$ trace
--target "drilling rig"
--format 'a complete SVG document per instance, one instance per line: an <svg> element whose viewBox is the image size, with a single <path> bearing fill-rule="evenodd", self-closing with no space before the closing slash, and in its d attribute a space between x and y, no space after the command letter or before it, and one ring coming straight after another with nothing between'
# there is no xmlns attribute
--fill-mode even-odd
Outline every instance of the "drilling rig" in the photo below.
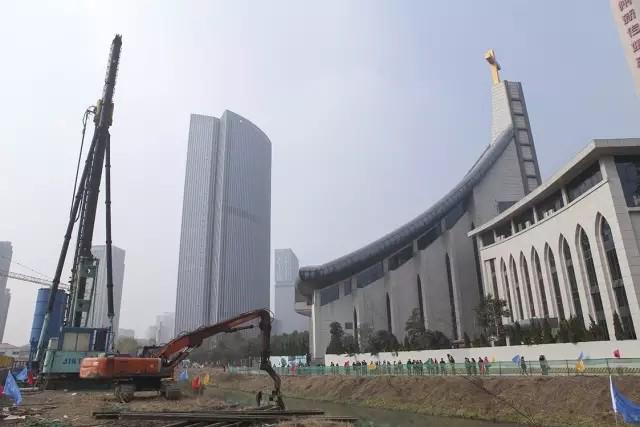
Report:
<svg viewBox="0 0 640 427"><path fill-rule="evenodd" d="M122 43L121 35L116 35L112 41L102 95L96 106L86 110L84 123L86 128L88 115L93 114L95 127L82 172L78 181L80 157L68 223L53 280L39 341L34 365L45 384L63 382L67 380L77 378L81 359L88 356L94 356L112 350L114 333L112 325L114 316L113 295L111 219L110 142L109 128L112 123L114 106L113 99ZM91 252L99 192L104 169L105 179L107 304L110 326L101 328L87 327L88 317L95 289L98 261ZM60 331L49 331L50 319L73 232L78 222L76 243L71 271L68 303L65 309L65 322Z"/></svg>

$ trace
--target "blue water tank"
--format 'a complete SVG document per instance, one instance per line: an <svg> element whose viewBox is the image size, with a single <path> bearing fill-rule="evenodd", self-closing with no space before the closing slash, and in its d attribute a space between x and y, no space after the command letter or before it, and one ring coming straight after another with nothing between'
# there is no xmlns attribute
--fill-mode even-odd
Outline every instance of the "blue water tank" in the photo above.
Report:
<svg viewBox="0 0 640 427"><path fill-rule="evenodd" d="M51 292L50 288L40 288L38 291L30 338L31 351L34 352L37 348L44 320L45 315L47 311L49 297ZM67 300L67 295L65 291L58 289L55 299L52 314L49 321L48 335L45 342L48 343L49 338L58 336L64 320L65 309Z"/></svg>

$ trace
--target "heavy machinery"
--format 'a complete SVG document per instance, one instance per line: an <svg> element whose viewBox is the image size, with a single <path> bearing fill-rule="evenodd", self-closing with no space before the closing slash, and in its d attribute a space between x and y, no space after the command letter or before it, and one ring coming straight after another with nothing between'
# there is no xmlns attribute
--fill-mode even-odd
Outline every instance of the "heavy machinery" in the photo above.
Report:
<svg viewBox="0 0 640 427"><path fill-rule="evenodd" d="M176 399L180 397L180 393L177 383L173 380L174 370L182 360L188 356L190 352L201 345L204 339L222 333L230 333L255 327L251 322L258 319L262 345L260 365L260 369L266 371L275 384L271 395L281 409L284 409L280 388L280 378L272 367L269 359L270 353L271 313L265 309L259 309L245 313L219 323L202 327L191 332L177 337L165 345L160 347L145 348L145 353L138 357L116 354L106 354L99 357L87 357L82 360L80 370L80 378L98 380L109 380L114 382L116 397L123 401L130 401L134 396L135 391L153 390L159 391L168 399Z"/></svg>
<svg viewBox="0 0 640 427"><path fill-rule="evenodd" d="M82 357L101 354L113 348L113 332L112 327L114 312L113 301L111 217L110 149L110 128L114 108L113 99L122 43L121 35L116 35L112 41L102 96L97 105L86 110L83 122L82 141L71 208L62 247L51 287L51 291L43 321L34 367L38 371L41 384L62 381L67 384L69 380L77 379ZM88 316L95 289L98 262L91 252L94 227L103 168L105 172L106 239L107 309L111 325L101 325L97 328L87 327ZM60 331L50 331L52 313L75 222L78 222L77 239L71 272L70 292L65 312L65 325ZM78 181L78 175L87 120L92 113L95 127L82 172Z"/></svg>

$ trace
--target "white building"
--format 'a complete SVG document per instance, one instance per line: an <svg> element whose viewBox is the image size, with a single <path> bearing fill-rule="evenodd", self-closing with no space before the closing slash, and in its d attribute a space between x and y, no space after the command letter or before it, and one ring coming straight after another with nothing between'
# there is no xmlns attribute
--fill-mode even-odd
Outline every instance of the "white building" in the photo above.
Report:
<svg viewBox="0 0 640 427"><path fill-rule="evenodd" d="M0 342L2 342L4 334L10 301L11 293L6 287L8 278L6 274L0 274ZM11 242L5 241L0 241L0 271L5 272L9 272L10 270L11 262L13 251Z"/></svg>
<svg viewBox="0 0 640 427"><path fill-rule="evenodd" d="M309 318L300 314L295 311L295 282L298 274L299 262L294 252L290 249L276 249L274 260L275 292L274 312L275 320L271 334L277 334L290 333L294 331L302 332L308 330L309 326Z"/></svg>
<svg viewBox="0 0 640 427"><path fill-rule="evenodd" d="M265 133L247 119L226 110L221 118L191 114L187 154L177 284L175 333L190 331L203 325L212 324L247 311L270 306L270 223L271 201L271 143Z"/></svg>
<svg viewBox="0 0 640 427"><path fill-rule="evenodd" d="M102 245L100 246L93 246L91 250L93 255L99 260L98 271L93 292L93 297L88 315L87 327L109 327L107 297L106 246ZM119 329L119 318L121 306L125 264L125 250L112 245L112 263L113 285L113 301L114 307L113 330L115 334Z"/></svg>
<svg viewBox="0 0 640 427"><path fill-rule="evenodd" d="M504 323L547 317L561 320L574 316L583 319L588 327L589 316L606 328L611 339L615 339L613 315L618 312L626 338L635 338L640 326L640 249L640 139L617 139L613 140L595 140L549 180L504 212L473 230L468 236L480 237L480 255L482 262L486 294L497 295L508 302L513 316Z"/></svg>
<svg viewBox="0 0 640 427"><path fill-rule="evenodd" d="M158 344L164 344L168 342L174 338L175 314L172 312L167 312L160 315L156 316L156 335L155 339Z"/></svg>
<svg viewBox="0 0 640 427"><path fill-rule="evenodd" d="M495 57L491 51L486 54L493 73L492 102L492 138L490 144L482 150L477 161L457 185L436 204L407 224L364 247L325 264L301 268L297 288L312 305L310 312L312 324L310 338L313 357L323 356L329 341L329 325L334 321L340 322L347 333L358 337L358 329L366 326L375 330L389 330L402 342L405 332L405 324L413 310L417 309L427 328L441 331L453 340L461 340L465 332L472 336L476 330L474 310L483 291L477 246L466 234L476 226L487 222L535 189L541 182L522 86L519 82L500 81Z"/></svg>

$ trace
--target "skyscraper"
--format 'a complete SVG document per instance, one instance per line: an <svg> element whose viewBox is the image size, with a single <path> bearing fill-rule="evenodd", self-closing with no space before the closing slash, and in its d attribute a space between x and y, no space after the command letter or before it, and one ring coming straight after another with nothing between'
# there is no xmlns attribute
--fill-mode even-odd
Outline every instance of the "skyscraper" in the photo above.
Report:
<svg viewBox="0 0 640 427"><path fill-rule="evenodd" d="M308 317L303 316L295 312L295 282L298 274L299 262L294 252L290 249L275 249L274 269L275 279L275 297L274 316L275 314L274 334L290 333L296 330L300 332L308 330L309 322Z"/></svg>
<svg viewBox="0 0 640 427"><path fill-rule="evenodd" d="M166 312L156 317L156 325L157 331L156 338L156 342L158 345L163 344L168 342L174 338L175 314L171 312Z"/></svg>
<svg viewBox="0 0 640 427"><path fill-rule="evenodd" d="M92 327L109 327L107 300L106 247L102 245L99 246L93 246L91 250L93 254L99 261L98 270L98 274L96 278L96 285L90 309L88 315L88 321L87 326ZM113 297L114 309L113 330L117 335L119 323L119 317L121 305L125 263L125 250L112 245Z"/></svg>
<svg viewBox="0 0 640 427"><path fill-rule="evenodd" d="M210 324L251 309L269 307L271 158L271 142L262 131L248 120L230 111L225 111L220 119L202 115L191 115L188 143L180 243L175 320L175 333L191 330L205 324Z"/></svg>
<svg viewBox="0 0 640 427"><path fill-rule="evenodd" d="M3 342L4 331L5 329L10 299L10 292L6 289L7 279L7 275L0 275L0 342ZM11 242L5 241L0 241L0 271L9 272L10 268L13 251Z"/></svg>

